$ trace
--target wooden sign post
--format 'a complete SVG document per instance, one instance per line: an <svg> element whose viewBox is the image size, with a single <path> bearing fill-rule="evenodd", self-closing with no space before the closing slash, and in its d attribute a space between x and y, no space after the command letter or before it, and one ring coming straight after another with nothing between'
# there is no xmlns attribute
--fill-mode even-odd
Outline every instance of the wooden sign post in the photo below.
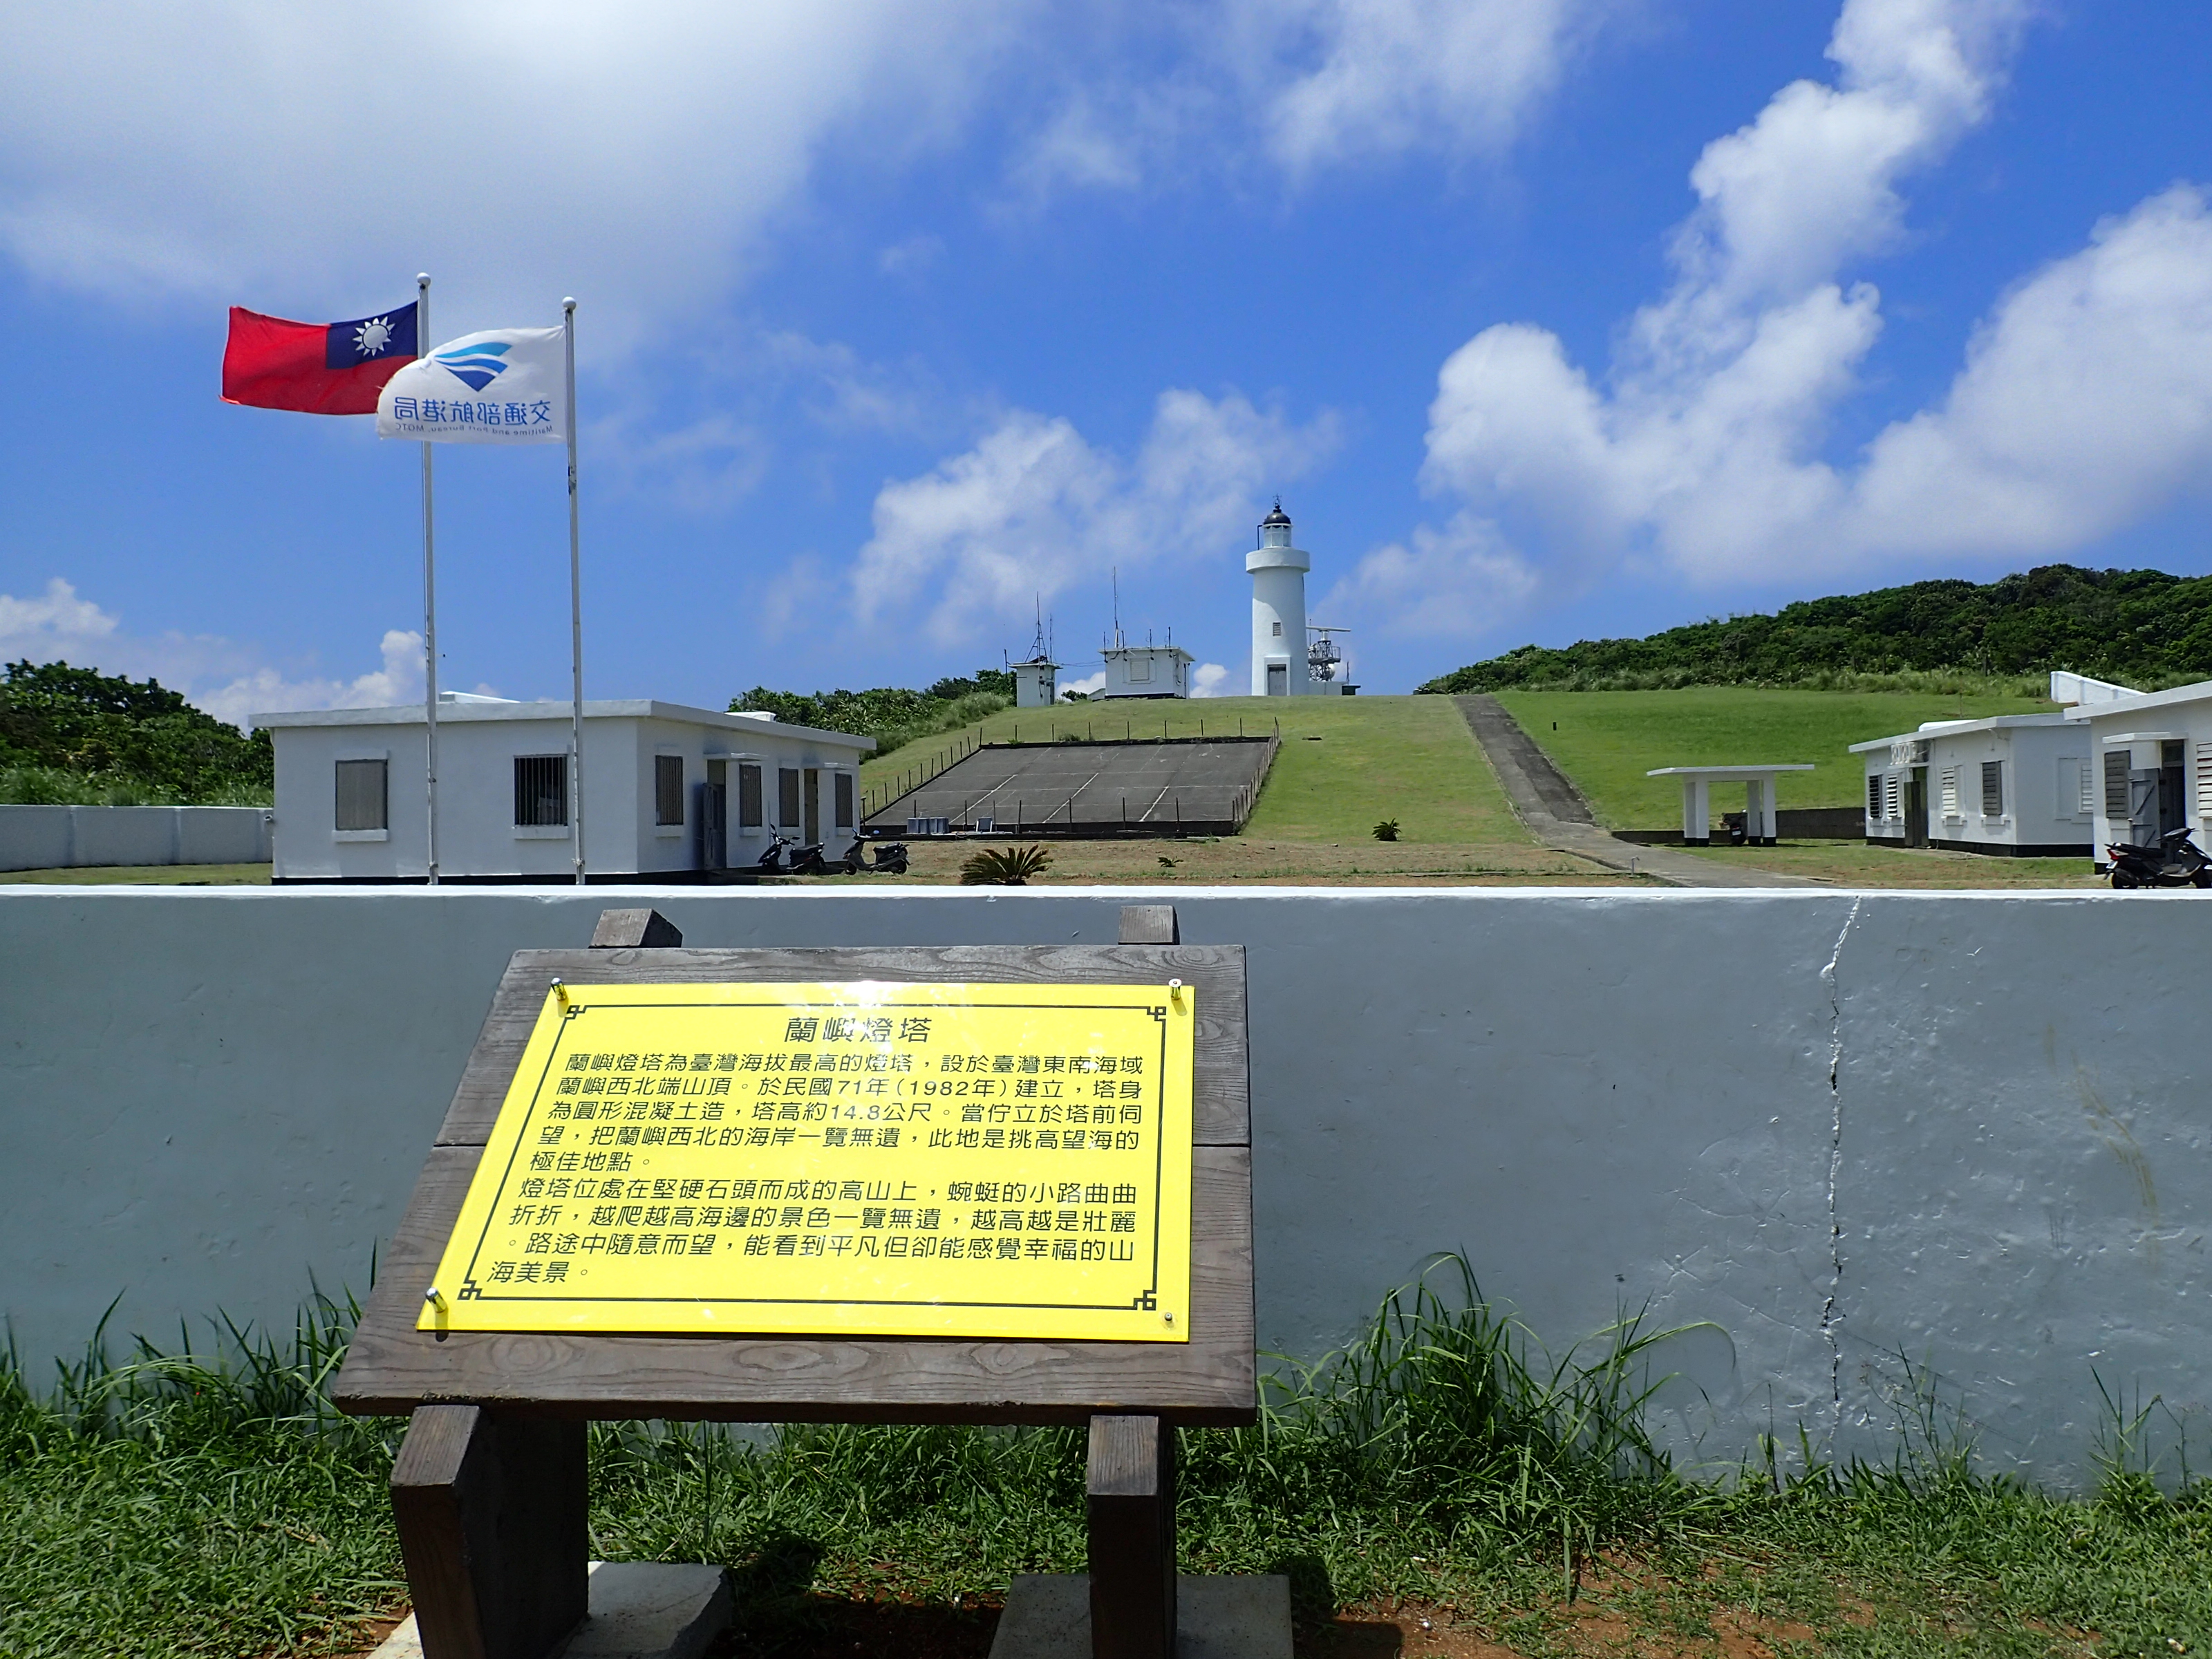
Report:
<svg viewBox="0 0 2212 1659"><path fill-rule="evenodd" d="M586 1616L586 1423L598 1419L1089 1425L1090 1650L1102 1659L1167 1659L1176 1649L1174 1429L1255 1421L1248 1045L1243 948L1181 945L1171 906L1125 908L1118 945L693 950L653 911L607 911L588 951L521 951L512 958L336 1383L342 1410L413 1415L392 1476L395 1515L427 1659L546 1659ZM1010 1601L1001 1650L1042 1615ZM1286 1597L1279 1633L1255 1632L1254 1652L1289 1652Z"/></svg>

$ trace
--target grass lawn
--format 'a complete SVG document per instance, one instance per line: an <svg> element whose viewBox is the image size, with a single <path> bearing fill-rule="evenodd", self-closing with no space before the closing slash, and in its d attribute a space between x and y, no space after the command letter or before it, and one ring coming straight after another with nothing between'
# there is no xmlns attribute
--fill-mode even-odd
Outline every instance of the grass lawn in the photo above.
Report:
<svg viewBox="0 0 2212 1659"><path fill-rule="evenodd" d="M1964 1448L1772 1481L1760 1468L1683 1474L1650 1449L1631 1377L1665 1365L1666 1335L1613 1333L1557 1368L1489 1309L1409 1299L1310 1389L1278 1395L1266 1430L1185 1431L1178 1534L1185 1571L1287 1573L1293 1585L1299 1659L1587 1659L1588 1655L1922 1656L2168 1656L2212 1643L2212 1482L2165 1495L2142 1473L2114 1473L2094 1498L2063 1498L1978 1476ZM49 1395L0 1363L0 1654L9 1659L252 1659L365 1651L406 1604L386 1486L401 1422L338 1419L320 1392L347 1336L330 1310L293 1341L224 1369L145 1351L130 1365L85 1364ZM589 1549L602 1559L720 1562L736 1573L740 1625L717 1655L984 1659L1012 1574L1082 1570L1085 1449L1079 1431L885 1427L793 1428L760 1443L715 1431L630 1423L592 1429Z"/></svg>
<svg viewBox="0 0 2212 1659"><path fill-rule="evenodd" d="M1741 869L1764 870L1809 877L1849 887L1955 889L2105 889L2109 883L2094 875L2090 859L1995 857L1943 850L1870 846L1864 842L1787 841L1774 848L1725 847L1690 850L1697 856Z"/></svg>
<svg viewBox="0 0 2212 1659"><path fill-rule="evenodd" d="M968 729L961 737L994 742L1047 739L1056 732L1110 738L1267 732L1279 720L1284 744L1245 834L1280 842L1368 840L1376 821L1395 817L1406 842L1531 847L1465 722L1448 698L1407 696L1236 698L1061 705L1055 708L1008 711ZM916 743L863 769L863 787L878 794L895 779L957 751L951 739Z"/></svg>
<svg viewBox="0 0 2212 1659"><path fill-rule="evenodd" d="M254 864L144 866L96 866L0 872L0 884L103 885L106 884L175 884L179 885L267 884L270 880L271 865Z"/></svg>
<svg viewBox="0 0 2212 1659"><path fill-rule="evenodd" d="M1663 829L1680 825L1681 794L1677 780L1646 778L1647 769L1665 766L1811 762L1817 771L1784 775L1778 784L1782 807L1850 806L1864 800L1863 760L1846 752L1849 744L1910 731L1929 720L2044 712L2057 706L2032 699L1713 687L1666 691L1501 693L1498 699L1579 788L1609 829ZM1742 809L1741 790L1718 786L1712 791L1714 813Z"/></svg>

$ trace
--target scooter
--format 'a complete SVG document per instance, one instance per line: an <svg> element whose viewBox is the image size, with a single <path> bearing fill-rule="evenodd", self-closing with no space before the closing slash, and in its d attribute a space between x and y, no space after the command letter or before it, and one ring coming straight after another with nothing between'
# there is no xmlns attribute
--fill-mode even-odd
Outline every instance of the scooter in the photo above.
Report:
<svg viewBox="0 0 2212 1659"><path fill-rule="evenodd" d="M908 869L908 849L904 842L884 842L875 844L869 848L869 861L865 867L870 873L904 874ZM860 846L857 842L848 860L848 867L856 872L863 868L860 861Z"/></svg>
<svg viewBox="0 0 2212 1659"><path fill-rule="evenodd" d="M830 872L823 857L823 843L811 843L804 845L787 845L785 854L784 873L795 876L825 875Z"/></svg>
<svg viewBox="0 0 2212 1659"><path fill-rule="evenodd" d="M2115 889L2176 887L2212 888L2212 860L2191 842L2189 829L2182 827L2161 835L2155 848L2122 843L2106 845L2112 885Z"/></svg>
<svg viewBox="0 0 2212 1659"><path fill-rule="evenodd" d="M750 873L760 875L781 873L783 869L783 854L791 843L781 835L771 836L768 845L762 855L750 869Z"/></svg>

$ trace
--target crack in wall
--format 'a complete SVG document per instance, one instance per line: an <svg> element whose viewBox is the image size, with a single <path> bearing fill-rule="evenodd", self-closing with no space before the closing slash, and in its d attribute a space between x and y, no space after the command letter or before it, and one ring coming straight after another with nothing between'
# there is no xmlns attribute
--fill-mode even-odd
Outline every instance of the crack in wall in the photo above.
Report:
<svg viewBox="0 0 2212 1659"><path fill-rule="evenodd" d="M1863 896L1856 896L1839 932L1828 962L1820 974L1827 987L1831 1006L1832 1026L1828 1074L1832 1113L1830 1151L1826 1188L1832 1273L1830 1286L1822 1308L1820 1328L1830 1352L1832 1419L1831 1445L1840 1431L1842 1415L1840 1342L1838 1328L1842 1319L1837 1311L1844 1270L1838 1200L1841 1165L1844 1120L1839 1075L1843 1052L1842 1012L1838 970L1846 940L1860 914Z"/></svg>

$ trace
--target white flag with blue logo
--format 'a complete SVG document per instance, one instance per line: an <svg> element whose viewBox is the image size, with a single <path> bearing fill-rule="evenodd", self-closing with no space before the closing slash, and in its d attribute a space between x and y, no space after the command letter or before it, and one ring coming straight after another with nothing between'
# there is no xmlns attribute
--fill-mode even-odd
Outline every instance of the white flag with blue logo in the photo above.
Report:
<svg viewBox="0 0 2212 1659"><path fill-rule="evenodd" d="M438 347L397 372L383 387L376 409L379 438L505 445L565 441L568 419L565 395L564 330L556 328L492 330L467 335Z"/></svg>

